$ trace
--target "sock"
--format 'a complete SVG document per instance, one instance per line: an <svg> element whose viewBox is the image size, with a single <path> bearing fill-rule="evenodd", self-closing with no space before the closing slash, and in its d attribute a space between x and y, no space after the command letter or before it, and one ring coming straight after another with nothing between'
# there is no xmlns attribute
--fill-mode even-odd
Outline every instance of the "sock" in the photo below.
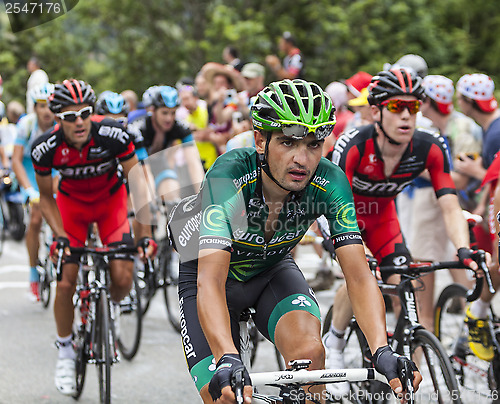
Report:
<svg viewBox="0 0 500 404"><path fill-rule="evenodd" d="M470 308L470 313L476 318L487 318L490 305L490 303L485 301L480 298L480 299L477 300L471 303Z"/></svg>
<svg viewBox="0 0 500 404"><path fill-rule="evenodd" d="M30 282L39 282L40 278L39 273L36 267L31 267L30 270Z"/></svg>
<svg viewBox="0 0 500 404"><path fill-rule="evenodd" d="M58 336L57 338L59 354L59 358L62 359L67 359L65 358L74 359L76 358L76 354L73 347L72 340L72 335L70 335L66 337L62 337Z"/></svg>
<svg viewBox="0 0 500 404"><path fill-rule="evenodd" d="M330 349L334 349L341 350L344 348L345 344L344 336L345 332L345 330L342 331L337 329L332 325L331 326L327 335L327 336L324 341L325 341L325 346Z"/></svg>

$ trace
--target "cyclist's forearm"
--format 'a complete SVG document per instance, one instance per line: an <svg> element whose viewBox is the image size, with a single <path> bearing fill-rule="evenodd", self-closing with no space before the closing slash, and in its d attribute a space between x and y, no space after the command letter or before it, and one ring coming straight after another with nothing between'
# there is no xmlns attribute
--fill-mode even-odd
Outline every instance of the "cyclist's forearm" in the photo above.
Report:
<svg viewBox="0 0 500 404"><path fill-rule="evenodd" d="M354 314L368 342L372 353L382 346L387 345L385 310L383 299L375 278L370 271L365 257L363 245L347 245L336 249L336 253L345 277L348 292Z"/></svg>
<svg viewBox="0 0 500 404"><path fill-rule="evenodd" d="M52 230L54 237L67 237L63 224L62 219L55 200L52 195L48 196L41 193L40 196L40 206L43 216L49 225Z"/></svg>
<svg viewBox="0 0 500 404"><path fill-rule="evenodd" d="M467 223L464 217L456 195L442 195L438 200L438 202L442 211L447 233L457 250L462 247L469 247L470 243Z"/></svg>
<svg viewBox="0 0 500 404"><path fill-rule="evenodd" d="M24 189L29 189L27 188L34 186L30 182L28 178L25 170L23 165L21 161L13 156L12 161L12 169L14 172L16 176L16 178L18 182Z"/></svg>
<svg viewBox="0 0 500 404"><path fill-rule="evenodd" d="M193 185L195 192L198 192L204 177L204 172L198 152L196 146L189 146L184 148L185 156L187 161L188 169L189 174L191 179L191 184Z"/></svg>
<svg viewBox="0 0 500 404"><path fill-rule="evenodd" d="M370 272L369 277L349 280L346 278L348 294L351 301L354 314L358 323L366 338L371 351L373 354L379 347L387 345L386 327L385 312L385 308L382 296L375 279Z"/></svg>
<svg viewBox="0 0 500 404"><path fill-rule="evenodd" d="M134 222L133 227L136 234L135 238L136 242L141 239L145 237L152 237L152 233L150 224L145 224L138 221L134 218L133 220Z"/></svg>
<svg viewBox="0 0 500 404"><path fill-rule="evenodd" d="M227 353L238 353L232 339L230 323L230 318L227 306L225 286L229 264L229 259L230 255L227 251L209 250L201 250L200 255L198 269L198 284L197 301L198 315L202 329L209 344L216 361L223 355Z"/></svg>
<svg viewBox="0 0 500 404"><path fill-rule="evenodd" d="M3 168L8 168L9 166L9 161L7 156L4 150L3 146L0 146L0 163Z"/></svg>

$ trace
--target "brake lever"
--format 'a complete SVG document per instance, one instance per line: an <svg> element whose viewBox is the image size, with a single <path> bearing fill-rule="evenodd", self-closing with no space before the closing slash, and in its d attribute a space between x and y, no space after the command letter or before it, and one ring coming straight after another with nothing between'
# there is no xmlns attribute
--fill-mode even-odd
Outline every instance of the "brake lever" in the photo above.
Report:
<svg viewBox="0 0 500 404"><path fill-rule="evenodd" d="M234 372L231 376L231 387L235 395L237 404L242 404L244 403L243 392L243 386L244 388L243 379L243 369L239 369Z"/></svg>
<svg viewBox="0 0 500 404"><path fill-rule="evenodd" d="M398 360L398 368L403 389L403 392L406 392L406 402L410 404L414 403L414 394L415 392L413 384L414 378L413 372L410 365L410 361L400 358Z"/></svg>

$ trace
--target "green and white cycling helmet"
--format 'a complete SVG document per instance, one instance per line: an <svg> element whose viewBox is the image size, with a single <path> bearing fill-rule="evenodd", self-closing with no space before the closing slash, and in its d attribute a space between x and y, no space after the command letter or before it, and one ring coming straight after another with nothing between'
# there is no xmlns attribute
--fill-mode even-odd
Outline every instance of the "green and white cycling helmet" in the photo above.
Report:
<svg viewBox="0 0 500 404"><path fill-rule="evenodd" d="M268 132L280 130L287 136L296 139L301 139L313 132L317 140L322 140L332 133L336 121L335 116L335 109L329 95L320 88L317 84L299 79L287 80L272 83L258 93L257 98L251 108L251 115L254 128L261 131Z"/></svg>

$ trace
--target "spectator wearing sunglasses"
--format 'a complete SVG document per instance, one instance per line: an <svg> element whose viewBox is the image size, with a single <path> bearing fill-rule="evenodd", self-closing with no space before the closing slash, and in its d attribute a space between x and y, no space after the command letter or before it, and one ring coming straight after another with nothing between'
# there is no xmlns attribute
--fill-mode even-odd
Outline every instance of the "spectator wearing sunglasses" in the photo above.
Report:
<svg viewBox="0 0 500 404"><path fill-rule="evenodd" d="M467 263L472 253L469 247L468 227L459 204L454 184L450 174L450 165L444 140L440 135L416 129L416 115L420 108L424 93L420 77L405 68L397 68L380 72L370 81L368 97L374 124L354 129L338 138L333 154L333 161L343 169L352 186L358 224L365 244L381 265L408 265L412 258L403 238L398 220L394 198L424 170L428 170L433 187L446 224L447 232L458 252L459 259ZM344 333L353 314L345 286L341 286L335 297L333 319L330 330L324 337L327 354L327 368L343 368ZM326 386L336 398L349 392L348 383L339 383ZM397 283L396 275L387 281ZM478 268L474 262L471 267Z"/></svg>
<svg viewBox="0 0 500 404"><path fill-rule="evenodd" d="M189 370L204 403L236 401L228 382L237 371L243 373L245 402L249 402L251 395L251 381L238 353L239 337L236 331L239 316L245 308L254 307L256 311L252 316L259 331L277 346L286 362L300 358L312 360L310 369L324 369L324 350L320 337L321 324L318 304L314 294L289 253L319 216L325 215L356 309L356 316L375 356L376 368L384 374L397 371L397 358L387 344L385 317L382 296L367 264L356 219L350 186L343 171L321 155L324 138L331 135L335 121L334 108L330 98L317 84L300 80L273 82L260 92L251 110L256 148L238 148L221 155L207 173L200 194L180 203L172 214L169 226L173 241L181 256L179 283L181 307L185 315L187 336L183 339ZM312 386L309 391L323 397L323 386ZM399 379L390 377L393 389L401 386ZM193 223L199 223L199 234L193 234ZM415 371L415 388L422 377ZM191 234L186 238L187 227Z"/></svg>
<svg viewBox="0 0 500 404"><path fill-rule="evenodd" d="M97 223L101 240L106 245L133 245L127 213L127 193L121 177L117 171L118 163L122 166L125 177L138 161L130 135L115 121L107 118L95 123L91 118L96 97L90 85L82 81L71 79L56 85L48 100L50 110L54 113L58 125L36 139L30 151L40 195L40 208L56 239L51 249L54 255L64 245L64 259L61 280L57 282L54 309L57 332L58 360L56 365L55 382L57 389L65 395L73 395L75 391L75 354L72 343L73 299L77 279L79 256L71 253L69 247L83 247L85 243L90 223ZM111 284L109 288L112 300L117 303L130 292L133 276L133 256L111 259ZM151 238L151 229L148 225L137 224L138 249L141 257L154 255L155 244ZM55 167L61 176L57 198L53 196L51 171Z"/></svg>

